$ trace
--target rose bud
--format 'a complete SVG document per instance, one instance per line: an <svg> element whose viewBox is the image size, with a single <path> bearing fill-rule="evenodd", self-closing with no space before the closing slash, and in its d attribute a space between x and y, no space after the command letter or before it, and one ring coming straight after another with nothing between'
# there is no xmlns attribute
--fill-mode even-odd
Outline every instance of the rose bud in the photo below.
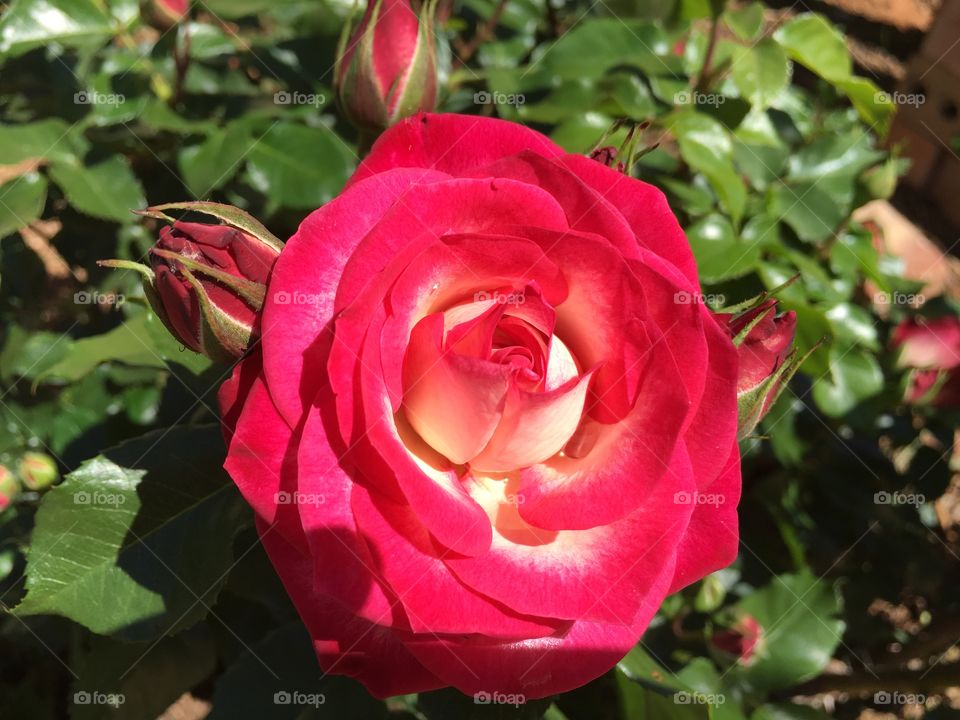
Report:
<svg viewBox="0 0 960 720"><path fill-rule="evenodd" d="M154 26L163 30L167 30L186 19L189 13L190 0L146 0L140 4L145 18Z"/></svg>
<svg viewBox="0 0 960 720"><path fill-rule="evenodd" d="M372 0L359 25L351 36L351 23L346 24L341 39L334 76L335 88L340 107L350 121L363 130L379 132L401 119L420 111L429 111L435 107L437 92L437 72L433 28L434 2L424 2L420 19L407 0Z"/></svg>
<svg viewBox="0 0 960 720"><path fill-rule="evenodd" d="M18 466L18 473L25 487L34 491L42 491L47 489L57 482L59 475L56 463L52 458L45 454L36 452L26 452L20 460Z"/></svg>
<svg viewBox="0 0 960 720"><path fill-rule="evenodd" d="M20 491L20 485L15 475L6 466L0 465L0 512L4 511L13 503Z"/></svg>
<svg viewBox="0 0 960 720"><path fill-rule="evenodd" d="M777 316L776 299L770 298L742 313L717 315L738 348L739 364L737 389L738 403L738 438L743 439L749 436L773 404L801 363L791 349L796 329L796 316L793 311Z"/></svg>
<svg viewBox="0 0 960 720"><path fill-rule="evenodd" d="M263 301L268 277L279 253L276 248L245 232L228 226L178 221L162 229L157 243L150 251L150 265L154 274L152 293L148 293L155 310L175 337L186 346L217 361L229 362L243 355L249 345Z"/></svg>
<svg viewBox="0 0 960 720"><path fill-rule="evenodd" d="M763 636L763 629L759 622L751 615L742 615L731 627L713 634L710 638L710 648L724 660L736 662L748 666L753 660Z"/></svg>
<svg viewBox="0 0 960 720"><path fill-rule="evenodd" d="M909 376L905 399L908 403L930 405L943 407L960 405L960 320L955 316L945 316L937 319L912 318L904 321L893 331L892 346L900 351L897 362L899 367L913 369Z"/></svg>

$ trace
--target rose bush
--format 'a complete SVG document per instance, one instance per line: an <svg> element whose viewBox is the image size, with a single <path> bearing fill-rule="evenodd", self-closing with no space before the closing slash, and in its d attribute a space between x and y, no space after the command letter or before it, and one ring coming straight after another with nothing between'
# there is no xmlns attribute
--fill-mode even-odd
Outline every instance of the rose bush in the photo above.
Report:
<svg viewBox="0 0 960 720"><path fill-rule="evenodd" d="M310 631L325 671L356 676L378 697L452 685L467 693L497 691L540 697L575 687L606 671L635 644L665 595L734 560L738 541L736 507L740 491L735 348L700 298L695 264L685 237L660 191L582 156L568 154L539 134L510 122L455 115L419 115L383 135L340 196L308 217L282 251L267 289L260 351L243 361L219 396L230 439L226 467L257 514L263 543Z"/></svg>

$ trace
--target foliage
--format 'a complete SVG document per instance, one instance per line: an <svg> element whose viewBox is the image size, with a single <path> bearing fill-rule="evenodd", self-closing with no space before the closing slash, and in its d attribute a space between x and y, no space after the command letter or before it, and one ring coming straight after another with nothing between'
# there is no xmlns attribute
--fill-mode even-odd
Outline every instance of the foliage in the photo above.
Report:
<svg viewBox="0 0 960 720"><path fill-rule="evenodd" d="M249 514L219 466L223 451L214 423L216 389L230 371L180 348L146 307L136 272L96 267L102 257L143 258L158 226L129 210L192 198L241 206L281 238L290 236L304 215L337 194L357 162L357 136L333 107L330 85L336 44L350 4L331 0L211 0L196 3L191 20L176 26L156 25L148 4L130 0L13 0L0 17L0 263L3 333L0 339L0 463L12 467L30 449L55 457L66 480L47 493L24 491L0 517L0 600L13 611L0 617L0 694L11 717L153 717L188 690L213 702L212 717L487 717L725 719L820 718L822 713L786 702L792 688L820 674L830 661L862 673L892 643L909 643L914 631L882 621L867 611L878 600L916 611L918 625L955 614L956 541L938 527L931 503L948 487L952 418L908 410L888 343L890 327L909 310L888 301L917 291L850 213L868 199L890 195L901 163L880 146L895 109L869 80L854 75L842 34L819 15L801 14L774 28L758 4L692 0L581 2L509 1L493 38L464 61L446 49L454 36L469 37L494 11L493 0L463 0L441 33L442 110L500 115L541 129L570 151L589 152L617 118L646 123L636 175L663 188L689 235L711 306L730 305L799 276L779 297L799 317L799 350L813 353L762 427L770 442L745 442L742 554L736 565L670 598L640 645L612 673L562 698L520 707L478 705L450 690L376 702L349 679L318 676L308 640L253 534ZM710 651L710 634L746 612L757 618L767 633L755 662L731 665ZM120 694L128 700L114 708L76 700L85 693ZM275 704L275 692L325 698L313 707ZM921 495L916 504L877 504L878 492ZM620 126L604 143L618 146L629 130ZM840 713L851 718L864 702L854 699Z"/></svg>

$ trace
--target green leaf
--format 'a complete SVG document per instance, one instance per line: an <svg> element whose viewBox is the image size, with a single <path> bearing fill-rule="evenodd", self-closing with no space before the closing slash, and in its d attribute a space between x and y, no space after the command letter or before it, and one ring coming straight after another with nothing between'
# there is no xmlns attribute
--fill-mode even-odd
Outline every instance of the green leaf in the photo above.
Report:
<svg viewBox="0 0 960 720"><path fill-rule="evenodd" d="M789 83L791 72L790 64L781 46L771 39L764 39L755 45L735 54L731 71L732 80L739 90L742 97L748 100L756 108L765 108L771 104Z"/></svg>
<svg viewBox="0 0 960 720"><path fill-rule="evenodd" d="M101 720L108 709L110 718L118 720L140 720L159 716L184 693L188 692L208 677L216 668L216 649L212 634L207 626L199 625L174 637L164 638L156 643L126 643L104 638L94 638L90 650L84 653L76 664L79 677L72 683L70 720Z"/></svg>
<svg viewBox="0 0 960 720"><path fill-rule="evenodd" d="M559 79L600 78L610 69L621 66L637 67L649 75L668 75L679 74L679 59L670 55L671 46L663 30L657 25L642 21L614 18L599 18L582 21L550 45L537 48L541 60L534 56L534 65L541 64L548 75Z"/></svg>
<svg viewBox="0 0 960 720"><path fill-rule="evenodd" d="M130 20L129 3L119 2L109 4L114 8L111 16L111 7L105 3L94 0L15 0L0 20L0 57L15 57L35 48L55 43L72 47L95 47L108 39Z"/></svg>
<svg viewBox="0 0 960 720"><path fill-rule="evenodd" d="M250 178L255 187L281 206L299 209L314 209L331 199L342 188L353 165L352 153L331 129L309 127L283 122L275 125L253 144L249 154L248 169Z"/></svg>
<svg viewBox="0 0 960 720"><path fill-rule="evenodd" d="M75 157L82 144L72 132L70 126L62 120L56 118L18 125L0 125L0 165L15 164L27 159L62 160L69 160Z"/></svg>
<svg viewBox="0 0 960 720"><path fill-rule="evenodd" d="M219 426L202 426L160 430L122 444L83 464L43 497L27 559L26 599L13 611L20 616L55 614L65 616L97 633L114 635L128 641L145 641L189 627L204 617L223 583L232 561L232 538L250 520L250 514L235 487L222 469L224 450Z"/></svg>
<svg viewBox="0 0 960 720"><path fill-rule="evenodd" d="M701 279L707 283L715 283L747 274L754 269L762 251L762 244L757 242L744 242L738 238L730 222L725 216L714 213L703 218L687 230L687 235L694 253Z"/></svg>
<svg viewBox="0 0 960 720"><path fill-rule="evenodd" d="M824 413L833 417L840 417L851 410L862 401L881 392L884 386L884 376L876 357L867 351L858 349L853 350L838 344L831 347L829 356L830 362L828 375L818 380L813 386L813 397Z"/></svg>
<svg viewBox="0 0 960 720"><path fill-rule="evenodd" d="M838 617L841 609L838 593L829 581L816 579L808 570L795 574L780 575L768 585L741 600L731 609L734 615L750 614L760 623L763 631L754 659L748 666L738 665L729 670L728 678L730 686L742 681L747 689L766 692L787 688L816 675L826 666L840 642L845 625Z"/></svg>
<svg viewBox="0 0 960 720"><path fill-rule="evenodd" d="M836 198L815 183L784 184L780 183L772 188L772 203L770 212L778 216L795 231L800 239L809 242L817 242L830 237L838 226L847 216L846 209Z"/></svg>
<svg viewBox="0 0 960 720"><path fill-rule="evenodd" d="M889 95L881 91L871 80L861 77L853 77L848 79L834 81L834 86L848 97L862 119L881 137L886 137L896 111L896 107Z"/></svg>
<svg viewBox="0 0 960 720"><path fill-rule="evenodd" d="M9 181L0 186L0 239L11 234L35 221L40 217L45 205L47 190L47 183L45 178L37 172L30 172Z"/></svg>
<svg viewBox="0 0 960 720"><path fill-rule="evenodd" d="M830 22L820 15L811 13L804 13L796 17L777 30L774 37L792 58L823 78L830 81L844 80L850 78L852 71L852 65L846 44L842 35Z"/></svg>
<svg viewBox="0 0 960 720"><path fill-rule="evenodd" d="M681 155L688 165L705 176L719 197L721 205L731 217L734 225L739 225L746 203L746 186L734 169L732 161L732 143L729 132L717 121L701 113L691 110L677 113L667 125L677 139Z"/></svg>
<svg viewBox="0 0 960 720"><path fill-rule="evenodd" d="M741 7L728 9L724 14L724 19L729 28L742 40L752 40L758 35L763 25L764 5L759 2L752 2Z"/></svg>
<svg viewBox="0 0 960 720"><path fill-rule="evenodd" d="M93 165L85 165L78 162L67 162L55 161L51 168L50 177L60 186L68 200L77 210L97 218L123 223L132 222L135 218L131 211L146 205L142 186L123 157L115 155L105 160Z"/></svg>
<svg viewBox="0 0 960 720"><path fill-rule="evenodd" d="M251 136L247 122L230 123L224 130L217 130L210 134L202 144L183 149L178 156L178 162L185 183L193 196L199 199L206 199L213 190L220 188L236 174L250 146Z"/></svg>
<svg viewBox="0 0 960 720"><path fill-rule="evenodd" d="M36 380L55 379L70 382L77 381L103 362L120 362L129 365L165 369L166 365L146 340L147 313L142 313L106 333L73 341L64 356L55 364L47 368ZM83 303L86 293L80 292L75 295L75 300Z"/></svg>
<svg viewBox="0 0 960 720"><path fill-rule="evenodd" d="M713 716L713 720L746 720L746 716L737 705L733 696L727 691L724 679L719 673L715 665L707 658L700 657L694 659L678 673L678 677L700 698L715 699Z"/></svg>

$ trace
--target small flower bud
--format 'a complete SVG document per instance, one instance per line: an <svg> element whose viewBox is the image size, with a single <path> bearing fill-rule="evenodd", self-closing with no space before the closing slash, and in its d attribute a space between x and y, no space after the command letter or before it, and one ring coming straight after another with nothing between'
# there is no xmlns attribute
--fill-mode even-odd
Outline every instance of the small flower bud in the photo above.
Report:
<svg viewBox="0 0 960 720"><path fill-rule="evenodd" d="M279 254L276 248L251 235L229 226L179 222L163 228L157 243L150 251L150 264L155 276L153 285L155 308L170 330L184 345L215 360L228 362L241 356L248 348L264 298L267 279Z"/></svg>
<svg viewBox="0 0 960 720"><path fill-rule="evenodd" d="M435 2L424 1L419 19L408 0L371 0L359 25L352 33L350 24L344 27L334 77L337 98L342 111L353 124L364 130L381 131L399 120L421 111L433 111L437 95L437 66L433 29Z"/></svg>
<svg viewBox="0 0 960 720"><path fill-rule="evenodd" d="M776 399L800 364L791 349L796 329L796 316L793 311L777 316L776 300L770 297L744 312L731 314L719 314L718 318L727 330L738 350L739 366L737 391L739 416L738 435L740 439L748 437Z"/></svg>
<svg viewBox="0 0 960 720"><path fill-rule="evenodd" d="M892 346L899 351L897 362L899 367L910 369L904 401L916 405L930 405L940 407L960 407L960 318L953 316L945 316L937 319L913 318L901 322L893 332Z"/></svg>
<svg viewBox="0 0 960 720"><path fill-rule="evenodd" d="M710 645L712 650L724 660L738 662L743 665L749 665L753 661L763 637L764 631L759 622L751 615L743 615L730 627L715 633L710 638Z"/></svg>
<svg viewBox="0 0 960 720"><path fill-rule="evenodd" d="M20 491L20 485L14 473L4 465L0 465L0 512L4 511L13 503Z"/></svg>
<svg viewBox="0 0 960 720"><path fill-rule="evenodd" d="M44 491L56 483L59 478L59 472L55 460L46 454L37 452L27 452L21 458L18 465L18 473L25 487L34 491Z"/></svg>

